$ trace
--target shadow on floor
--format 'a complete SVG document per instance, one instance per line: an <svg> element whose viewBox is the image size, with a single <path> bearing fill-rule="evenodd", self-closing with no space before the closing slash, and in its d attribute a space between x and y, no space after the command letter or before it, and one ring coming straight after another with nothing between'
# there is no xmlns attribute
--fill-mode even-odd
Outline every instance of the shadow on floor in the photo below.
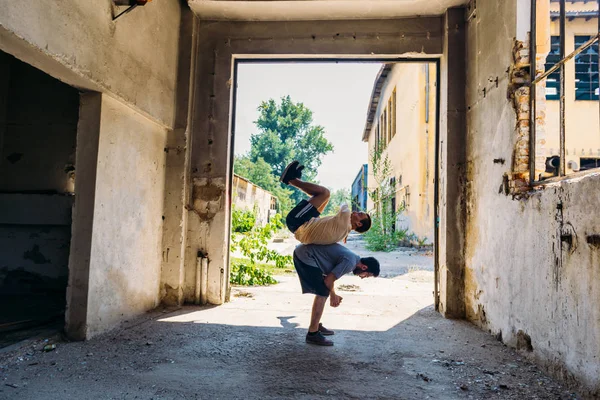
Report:
<svg viewBox="0 0 600 400"><path fill-rule="evenodd" d="M86 342L59 343L56 351L48 353L35 352L30 356L17 353L0 360L2 379L7 386L0 387L0 398L39 399L99 398L236 399L484 399L567 399L576 398L516 353L499 343L490 335L465 322L444 319L430 307L426 307L386 331L337 330L333 338L336 346L328 348L304 344L305 329L298 327L289 313L282 313L267 321L254 317L252 310L244 310L231 325L205 322L206 309L186 306L180 310Z"/></svg>

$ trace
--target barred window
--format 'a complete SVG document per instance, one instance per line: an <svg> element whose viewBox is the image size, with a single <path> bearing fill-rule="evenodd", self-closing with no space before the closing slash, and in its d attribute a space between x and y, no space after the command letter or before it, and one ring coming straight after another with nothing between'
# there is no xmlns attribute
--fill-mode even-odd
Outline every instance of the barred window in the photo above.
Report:
<svg viewBox="0 0 600 400"><path fill-rule="evenodd" d="M598 76L598 41L575 56L575 100L598 100L599 96L598 85L599 85ZM575 36L575 48L579 48L591 39L593 36Z"/></svg>
<svg viewBox="0 0 600 400"><path fill-rule="evenodd" d="M598 51L600 32L599 18L600 0L531 0L531 22L529 54L532 66L532 79L530 88L529 149L529 171L530 183L534 185L550 180L559 180L568 175L600 167L600 127Z"/></svg>
<svg viewBox="0 0 600 400"><path fill-rule="evenodd" d="M546 100L559 100L560 96L560 71L556 70L555 72L551 73L548 77L546 81ZM545 66L545 70L547 71L555 65L560 59L560 36L551 36L551 49L546 59Z"/></svg>

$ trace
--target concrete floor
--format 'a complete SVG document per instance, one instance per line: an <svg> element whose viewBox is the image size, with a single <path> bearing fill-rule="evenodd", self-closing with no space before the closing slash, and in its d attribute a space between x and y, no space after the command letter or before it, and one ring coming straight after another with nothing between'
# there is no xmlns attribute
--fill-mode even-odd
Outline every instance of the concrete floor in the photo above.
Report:
<svg viewBox="0 0 600 400"><path fill-rule="evenodd" d="M336 330L333 347L325 348L307 345L304 341L312 297L300 294L296 276L278 277L281 283L270 287L232 289L232 302L220 307L187 307L174 311L156 311L120 329L87 342L68 343L56 341L57 350L42 352L42 346L57 339L27 342L0 352L0 399L329 399L569 399L578 398L525 360L525 356L509 349L488 334L463 321L446 320L434 311L432 304L433 272L406 267L412 271L390 278L364 279L346 275L339 282L338 291L345 299L338 309L326 308L323 321L328 328ZM389 254L382 257L386 266L396 258Z"/></svg>

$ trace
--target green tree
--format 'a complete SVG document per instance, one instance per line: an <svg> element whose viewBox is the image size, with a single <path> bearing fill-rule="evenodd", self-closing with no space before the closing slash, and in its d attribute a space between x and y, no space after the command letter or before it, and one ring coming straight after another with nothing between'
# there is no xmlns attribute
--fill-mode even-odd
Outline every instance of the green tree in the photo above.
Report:
<svg viewBox="0 0 600 400"><path fill-rule="evenodd" d="M251 136L251 147L249 159L256 164L262 158L272 169L273 175L278 179L288 163L295 159L306 167L303 173L303 179L314 182L316 177L317 171L322 162L322 157L333 150L333 146L324 136L324 128L319 125L313 125L313 112L302 103L294 103L289 96L284 96L278 104L273 98L263 102L258 106L259 116L255 123L259 132ZM304 197L300 191L294 189L292 197L295 203Z"/></svg>
<svg viewBox="0 0 600 400"><path fill-rule="evenodd" d="M337 213L341 204L346 203L351 209L351 198L350 189L339 189L335 191L332 191L329 203L326 206L322 215L326 216L328 215L332 215Z"/></svg>

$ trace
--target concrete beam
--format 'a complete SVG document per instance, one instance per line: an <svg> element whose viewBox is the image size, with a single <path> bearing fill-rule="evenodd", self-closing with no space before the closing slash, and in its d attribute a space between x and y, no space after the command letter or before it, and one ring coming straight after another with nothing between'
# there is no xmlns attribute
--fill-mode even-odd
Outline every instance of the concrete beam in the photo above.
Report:
<svg viewBox="0 0 600 400"><path fill-rule="evenodd" d="M218 50L219 58L234 54L236 58L244 58L244 54L269 58L275 56L318 57L373 57L373 55L400 56L439 56L442 52L443 40L442 21L441 17L425 17L388 20L327 21L326 23L316 23L312 21L282 22L203 22L200 27L200 35L215 43L213 48Z"/></svg>
<svg viewBox="0 0 600 400"><path fill-rule="evenodd" d="M468 0L413 0L407 1L387 0L245 0L188 0L188 4L197 14L199 18L206 20L235 20L258 21L290 21L309 20L313 21L330 20L385 19L407 17L419 15L421 16L442 15L447 8L465 4Z"/></svg>

